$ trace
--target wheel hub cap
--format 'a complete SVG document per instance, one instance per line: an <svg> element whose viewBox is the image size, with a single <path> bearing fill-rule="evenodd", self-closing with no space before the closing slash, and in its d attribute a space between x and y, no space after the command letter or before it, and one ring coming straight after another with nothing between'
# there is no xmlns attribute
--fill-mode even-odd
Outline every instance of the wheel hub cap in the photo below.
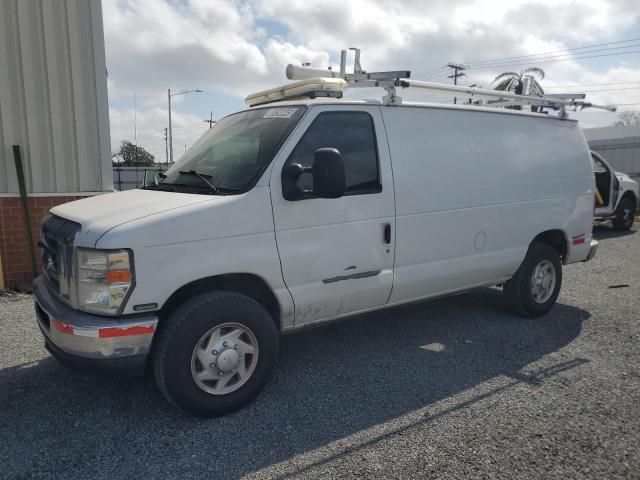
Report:
<svg viewBox="0 0 640 480"><path fill-rule="evenodd" d="M236 350L232 349L225 349L217 358L217 365L218 369L224 373L227 373L237 368L240 362L240 356Z"/></svg>
<svg viewBox="0 0 640 480"><path fill-rule="evenodd" d="M259 351L257 338L249 328L239 323L226 323L213 328L204 334L196 344L193 351L191 361L191 372L193 380L199 388L210 394L217 395L224 395L232 392L243 386L255 371L258 359Z"/></svg>
<svg viewBox="0 0 640 480"><path fill-rule="evenodd" d="M545 303L550 299L554 291L556 279L556 271L553 263L547 260L543 260L534 269L531 280L531 293L534 300L538 303Z"/></svg>

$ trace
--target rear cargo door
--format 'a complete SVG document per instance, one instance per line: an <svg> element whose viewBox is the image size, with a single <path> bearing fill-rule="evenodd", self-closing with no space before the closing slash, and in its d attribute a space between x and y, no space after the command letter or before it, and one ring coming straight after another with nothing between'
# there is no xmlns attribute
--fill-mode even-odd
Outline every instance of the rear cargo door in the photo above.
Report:
<svg viewBox="0 0 640 480"><path fill-rule="evenodd" d="M388 149L379 107L363 105L326 105L312 107L283 149L275 162L271 177L271 190L276 236L284 280L292 295L295 306L295 323L302 324L323 320L384 305L390 296L393 280L395 213L393 183ZM284 198L282 190L282 171L289 163L299 163L306 167L312 165L314 151L325 147L336 148L343 155L348 189L343 197L335 199L312 198L290 201ZM299 186L307 191L312 187L312 174L303 174L299 180Z"/></svg>

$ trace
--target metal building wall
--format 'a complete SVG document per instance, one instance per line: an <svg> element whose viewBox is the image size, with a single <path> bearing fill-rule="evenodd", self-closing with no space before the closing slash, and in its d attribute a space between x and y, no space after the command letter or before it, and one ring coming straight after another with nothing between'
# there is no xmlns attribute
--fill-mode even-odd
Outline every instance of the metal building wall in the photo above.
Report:
<svg viewBox="0 0 640 480"><path fill-rule="evenodd" d="M28 192L38 194L89 194L113 189L113 182L110 149L106 67L101 5L100 0L0 0L0 196L15 194L18 189L11 146L16 143L21 146Z"/></svg>
<svg viewBox="0 0 640 480"><path fill-rule="evenodd" d="M636 137L630 137L618 139L614 139L592 140L588 142L590 148L598 153L617 171L626 173L634 177L640 176L640 136Z"/></svg>
<svg viewBox="0 0 640 480"><path fill-rule="evenodd" d="M634 177L640 176L640 125L631 125L627 126L613 126L583 129L586 138L590 148L603 156L612 167L617 171L626 173Z"/></svg>

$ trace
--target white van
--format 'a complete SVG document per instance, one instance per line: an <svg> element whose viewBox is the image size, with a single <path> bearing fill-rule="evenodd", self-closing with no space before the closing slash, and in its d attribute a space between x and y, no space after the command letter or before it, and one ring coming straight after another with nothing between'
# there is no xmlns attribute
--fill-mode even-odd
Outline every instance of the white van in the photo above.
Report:
<svg viewBox="0 0 640 480"><path fill-rule="evenodd" d="M562 265L590 260L598 247L591 235L594 205L594 179L588 147L576 122L533 113L460 105L388 105L371 102L320 99L283 102L256 107L226 117L207 133L152 187L93 197L53 208L42 226L45 273L35 281L37 317L49 351L63 362L83 368L116 370L129 375L151 367L161 390L176 407L198 416L217 416L236 410L251 401L263 388L277 359L279 334L359 313L456 293L482 286L504 285L504 293L514 310L529 318L546 314L555 303L562 282Z"/></svg>

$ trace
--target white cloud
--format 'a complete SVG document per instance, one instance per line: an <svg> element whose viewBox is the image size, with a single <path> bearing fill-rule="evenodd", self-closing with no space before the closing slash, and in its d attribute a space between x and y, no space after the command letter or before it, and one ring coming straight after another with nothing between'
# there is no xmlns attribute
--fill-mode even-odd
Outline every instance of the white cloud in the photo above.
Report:
<svg viewBox="0 0 640 480"><path fill-rule="evenodd" d="M190 0L182 2L162 0L103 0L103 7L109 76L109 94L112 101L111 120L114 142L132 134L132 112L113 107L131 99L134 89L138 96L138 119L152 135L160 136L166 122L166 88L199 88L224 92L238 97L285 81L284 68L287 63L311 62L314 67L322 68L337 63L339 50L351 46L362 47L362 63L365 70L411 68L414 77L448 82L446 69L436 70L449 61L467 62L562 50L580 45L618 40L619 33L639 24L640 14L636 0L555 0L513 0L507 3L496 0L321 0ZM599 64L576 60L540 64L548 72L543 85L608 83L640 80L638 56L609 57L617 67L593 68ZM468 69L468 81L488 86L498 72L525 67L504 62L489 68ZM638 91L628 91L594 92L588 96L595 102L637 103ZM185 117L182 126L202 120L197 116L175 113L175 118Z"/></svg>

